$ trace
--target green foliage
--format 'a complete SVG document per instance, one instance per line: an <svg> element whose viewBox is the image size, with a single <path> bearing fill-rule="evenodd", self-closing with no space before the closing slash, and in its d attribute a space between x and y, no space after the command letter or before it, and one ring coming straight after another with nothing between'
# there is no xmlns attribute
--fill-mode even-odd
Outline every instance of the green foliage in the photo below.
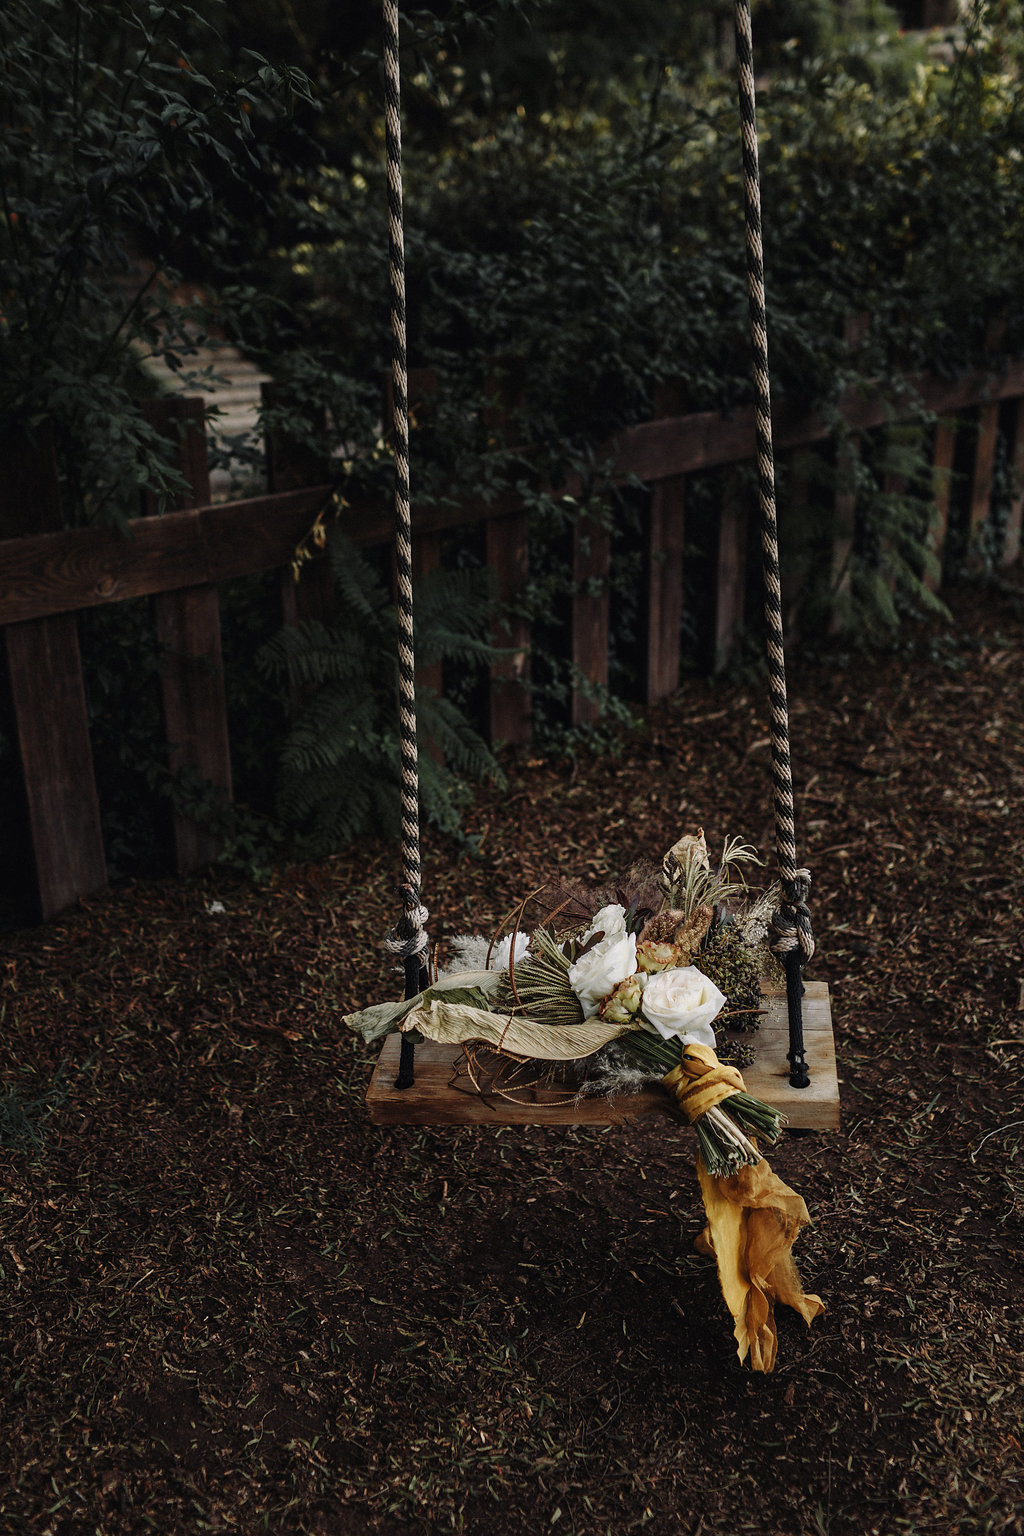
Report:
<svg viewBox="0 0 1024 1536"><path fill-rule="evenodd" d="M290 842L287 830L270 814L243 801L229 800L223 792L189 767L172 773L160 760L151 758L147 765L147 777L150 788L165 801L177 816L194 822L212 835L217 844L217 865L258 883L268 880L275 862L287 854Z"/></svg>
<svg viewBox="0 0 1024 1536"><path fill-rule="evenodd" d="M180 370L206 334L202 310L169 302L189 251L241 217L251 243L254 206L271 204L274 129L310 90L304 76L244 49L234 70L209 75L191 61L188 42L210 36L210 25L181 0L110 5L106 0L9 0L0 10L0 254L0 424L29 429L45 415L56 424L68 519L117 522L136 513L142 486L162 494L176 486L158 438L139 415L138 350L163 357Z"/></svg>
<svg viewBox="0 0 1024 1536"><path fill-rule="evenodd" d="M573 586L571 535L582 518L612 528L613 682L633 687L644 523L636 488L611 488L599 445L652 413L656 386L668 383L681 410L731 410L750 402L738 131L733 82L718 73L729 45L730 3L610 5L606 0L457 0L443 7L403 8L410 361L437 370L438 391L418 405L412 437L416 507L513 494L531 509L531 574L518 606L534 625L535 722L550 735L575 685L563 615ZM200 15L179 0L9 0L0 13L0 421L31 426L46 413L56 418L68 519L119 522L134 513L141 485L166 496L177 484L139 410L139 352L159 353L186 370L212 319L328 421L327 439L309 431L309 409L279 408L268 424L328 454L353 502L389 486L392 463L380 426L379 373L389 355L384 184L375 5L331 6L320 0L247 0ZM765 0L754 8L759 63L773 70L760 102L771 347L775 385L784 400L832 414L843 389L925 368L952 376L981 359L994 317L1005 313L1004 350L1024 349L1020 5L975 5L959 46L943 55L894 38L884 5ZM318 692L292 721L278 804L325 846L372 824L394 827L393 623L380 581L353 582L340 562L342 625L282 638L265 652L266 677ZM818 454L799 499L800 466L780 464L784 524L805 568L805 615L823 624L838 602L856 630L886 636L909 605L929 605L927 434L854 441L860 503L844 582L837 581L824 509L834 502L833 463ZM125 712L103 654L129 648L128 632L99 638L90 689L97 739L118 785L134 776L199 808L197 787L169 781L157 751L102 723ZM478 666L482 632L466 577L454 601L419 592L419 656ZM493 762L452 705L424 700L424 729L456 770L493 771ZM263 796L233 810L207 804L233 858L260 863ZM448 770L421 754L426 814L450 828L457 820ZM719 481L688 491L688 537L711 550ZM202 280L211 304L183 309L169 300L180 278ZM252 778L267 731L234 735ZM269 688L245 704L249 719L269 720L278 706ZM843 339L849 314L868 311L872 324L856 345ZM1009 501L1005 451L996 496ZM242 618L243 651L256 627Z"/></svg>
<svg viewBox="0 0 1024 1536"><path fill-rule="evenodd" d="M658 382L670 383L682 410L730 410L750 402L739 138L732 80L694 79L662 35L649 56L641 50L595 93L501 114L471 89L436 83L447 132L429 143L413 134L405 164L411 362L438 370L438 394L412 434L417 501L512 490L538 512L530 615L548 655L536 671L552 694L570 687L556 618L572 585L564 534L581 512L614 503L597 447L624 426L649 418ZM761 7L762 27L773 16L781 66L760 98L764 211L773 382L780 398L838 420L836 405L844 390L926 369L951 377L982 360L994 317L1008 315L1001 345L1012 355L1024 348L1024 215L1018 191L1024 132L1020 78L1008 52L1019 5L1000 28L978 19L952 56L880 34L888 13L865 4L860 34L841 37L820 6L799 7L803 40L821 51L785 50L793 7ZM812 577L805 601L820 623L838 602L858 631L881 639L909 606L935 606L925 582L930 487L921 476L882 469L894 443L885 433L859 443L861 505L848 582L840 583L814 540L802 557ZM314 295L313 315L337 362L355 376L367 356L386 356L384 189L375 129L373 152L353 155L348 173L325 176L317 193L334 212L336 240L295 254ZM349 461L355 482L366 484L383 462L367 439ZM823 460L813 503L818 513L835 499L832 467ZM575 473L584 492L569 506L556 488ZM847 340L850 317L867 313L872 321L860 341ZM496 392L505 409L499 420L488 407Z"/></svg>
<svg viewBox="0 0 1024 1536"><path fill-rule="evenodd" d="M287 686L298 704L283 750L277 805L282 820L302 830L312 850L329 852L355 837L375 830L395 839L399 835L400 760L397 701L397 618L386 586L367 559L336 531L330 538L329 553L337 584L338 617L331 625L309 622L285 629L259 653L264 674ZM419 767L422 811L426 820L452 835L459 831L459 806L465 797L459 774L500 780L498 765L486 745L451 702L419 688L417 702L420 739ZM491 607L478 573L436 571L418 589L416 643L418 664L456 661L480 664L495 654L484 638ZM442 764L430 753L432 745L444 759Z"/></svg>

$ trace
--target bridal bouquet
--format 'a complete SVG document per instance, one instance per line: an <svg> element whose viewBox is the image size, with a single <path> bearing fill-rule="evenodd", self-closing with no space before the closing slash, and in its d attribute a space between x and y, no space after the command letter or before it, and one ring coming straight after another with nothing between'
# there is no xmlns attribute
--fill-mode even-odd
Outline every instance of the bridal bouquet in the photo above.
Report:
<svg viewBox="0 0 1024 1536"><path fill-rule="evenodd" d="M417 997L368 1007L346 1017L347 1024L371 1041L397 1028L417 1038L462 1046L469 1057L484 1049L514 1063L571 1064L579 1093L619 1092L653 1078L662 1082L674 1111L694 1126L698 1140L698 1170L708 1221L703 1244L716 1255L724 1294L735 1318L740 1359L749 1352L755 1369L770 1370L775 1360L775 1333L771 1302L777 1297L798 1308L809 1323L823 1305L802 1290L790 1257L792 1242L808 1218L805 1203L772 1174L757 1145L778 1140L783 1116L746 1092L737 1066L719 1056L714 1024L754 1028L760 1007L760 975L773 966L765 940L774 891L743 905L748 886L737 872L756 857L739 839L726 839L719 865L713 869L702 829L676 842L659 865L637 865L612 889L559 886L560 901L527 932L521 927L528 903L519 908L511 931L498 944L468 935L454 942L455 961Z"/></svg>

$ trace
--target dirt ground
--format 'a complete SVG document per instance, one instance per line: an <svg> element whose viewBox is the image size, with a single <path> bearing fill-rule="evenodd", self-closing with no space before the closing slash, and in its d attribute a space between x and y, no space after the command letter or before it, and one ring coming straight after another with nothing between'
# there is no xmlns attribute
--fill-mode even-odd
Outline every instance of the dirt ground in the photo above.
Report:
<svg viewBox="0 0 1024 1536"><path fill-rule="evenodd" d="M366 844L323 864L287 868L261 890L210 876L120 889L4 946L0 1281L8 1320L0 1346L0 1530L23 1536L119 1536L139 1532L399 1533L764 1533L769 1536L1024 1532L1021 1249L1024 1208L1024 832L1024 593L1007 589L957 593L952 630L920 630L897 656L804 661L791 678L800 850L814 871L815 975L832 984L845 1118L841 1133L787 1138L772 1163L807 1199L815 1221L797 1248L805 1283L828 1303L813 1329L781 1312L779 1367L766 1378L740 1368L710 1262L692 1251L700 1221L692 1135L667 1122L623 1129L372 1129L362 1108L370 1054L339 1022L342 1012L395 990L378 938L394 916L395 853ZM507 792L481 794L468 817L479 859L428 838L424 874L433 937L489 929L551 870L602 879L642 851L658 855L685 829L742 833L770 852L765 701L757 680L689 684L613 752L575 763L526 759L512 767Z"/></svg>

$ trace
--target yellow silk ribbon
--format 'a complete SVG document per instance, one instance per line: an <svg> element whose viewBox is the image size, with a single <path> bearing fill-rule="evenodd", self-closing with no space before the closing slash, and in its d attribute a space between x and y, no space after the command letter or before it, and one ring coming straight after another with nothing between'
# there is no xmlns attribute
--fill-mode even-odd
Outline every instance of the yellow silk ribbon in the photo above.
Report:
<svg viewBox="0 0 1024 1536"><path fill-rule="evenodd" d="M744 1091L744 1082L741 1074L737 1068L720 1063L714 1050L702 1044L686 1044L681 1063L661 1079L691 1124L707 1111L737 1092Z"/></svg>
<svg viewBox="0 0 1024 1536"><path fill-rule="evenodd" d="M774 1174L766 1160L743 1167L729 1178L712 1177L698 1155L698 1175L708 1224L695 1244L699 1250L715 1257L723 1296L733 1317L739 1360L749 1357L753 1371L772 1372L777 1355L777 1334L774 1317L775 1300L790 1305L809 1323L825 1309L820 1297L804 1292L792 1255L793 1243L810 1218L804 1200ZM662 1080L690 1122L745 1087L740 1071L721 1064L711 1047L687 1044L683 1061Z"/></svg>
<svg viewBox="0 0 1024 1536"><path fill-rule="evenodd" d="M796 1236L810 1220L805 1201L774 1174L763 1158L755 1167L745 1166L729 1178L712 1178L698 1157L698 1173L708 1224L697 1243L698 1250L715 1255L722 1292L732 1314L740 1362L749 1354L752 1370L769 1373L774 1367L778 1348L773 1302L780 1301L796 1309L808 1324L825 1309L819 1296L804 1292L791 1252Z"/></svg>

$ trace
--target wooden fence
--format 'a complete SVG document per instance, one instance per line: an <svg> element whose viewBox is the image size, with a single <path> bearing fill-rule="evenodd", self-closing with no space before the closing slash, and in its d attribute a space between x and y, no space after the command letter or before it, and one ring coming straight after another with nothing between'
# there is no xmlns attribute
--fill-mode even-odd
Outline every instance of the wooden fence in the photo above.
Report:
<svg viewBox="0 0 1024 1536"><path fill-rule="evenodd" d="M61 530L58 481L52 447L42 435L32 447L9 442L0 464L0 606L33 858L38 910L45 919L107 882L75 614L83 608L152 596L164 661L161 680L170 766L190 770L231 796L231 768L217 595L217 584L265 570L281 571L281 614L286 622L324 613L325 583L322 564L307 566L298 585L291 576L292 554L331 494L326 482L293 488L297 463L279 448L268 454L269 494L226 504L210 504L202 400L178 399L154 405L154 418L172 441L188 491L170 512L136 518L125 534L94 528ZM620 483L636 479L651 487L645 610L646 699L670 695L679 685L687 476L754 458L753 412L675 414L669 392L662 393L655 419L621 432L598 456ZM1008 564L1020 554L1024 444L1024 361L1005 362L949 382L926 376L907 380L904 394L851 392L841 403L842 416L861 433L922 409L935 414L933 548L942 559L959 419L977 409L969 487L969 537L976 537L989 518L1000 411L1010 413L1014 486L1001 557ZM487 560L495 572L499 598L513 599L529 573L529 515L512 497L419 512L413 554L419 573L438 564L443 532L464 525L483 525ZM574 593L569 618L571 658L583 679L608 682L610 534L596 521L582 518L573 532ZM719 509L713 576L715 661L726 659L743 618L748 509L729 499ZM514 620L494 637L507 653L492 668L489 712L492 739L521 744L529 738L529 630ZM826 440L831 429L821 416L781 404L774 426L778 453ZM344 531L361 545L390 540L392 511L382 504L346 508ZM207 831L181 818L175 826L177 868L185 873L207 862L216 852ZM853 536L854 494L840 473L834 502L833 539L840 564ZM573 697L573 722L592 720L596 706L584 689Z"/></svg>

